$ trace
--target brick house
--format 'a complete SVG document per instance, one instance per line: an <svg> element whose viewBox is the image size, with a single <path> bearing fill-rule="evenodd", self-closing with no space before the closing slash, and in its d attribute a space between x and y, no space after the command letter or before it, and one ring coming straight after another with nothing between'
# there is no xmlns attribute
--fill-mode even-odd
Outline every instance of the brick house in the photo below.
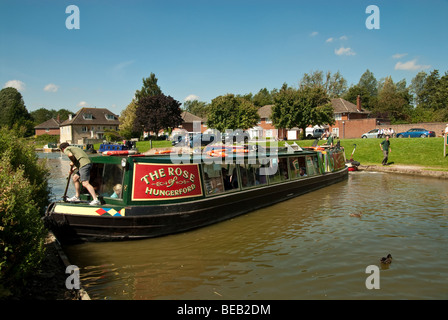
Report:
<svg viewBox="0 0 448 320"><path fill-rule="evenodd" d="M38 136L45 134L56 136L56 135L60 135L60 126L61 122L59 121L59 117L56 119L52 118L34 127L35 131L35 135Z"/></svg>
<svg viewBox="0 0 448 320"><path fill-rule="evenodd" d="M104 138L104 134L106 130L114 130L118 131L119 123L118 116L107 109L103 108L83 108L74 115L70 115L68 120L64 121L60 126L60 142L67 142L73 144L81 144L102 142Z"/></svg>
<svg viewBox="0 0 448 320"><path fill-rule="evenodd" d="M248 130L250 137L253 138L257 137L261 138L265 138L282 140L287 135L287 130L282 128L278 129L273 125L271 117L272 113L272 109L273 105L265 105L267 106L260 107L258 111L258 116L259 114L260 119L256 127L254 127Z"/></svg>
<svg viewBox="0 0 448 320"><path fill-rule="evenodd" d="M357 105L341 98L330 99L334 110L335 125L331 126L324 125L324 127L329 129L336 137L343 138L360 138L362 134L376 127L377 123L377 118L370 118L370 111L363 109L361 103L361 99L358 95ZM300 128L292 128L288 130L282 128L278 128L278 136L273 136L275 127L273 125L271 119L272 109L273 105L267 105L260 108L258 112L260 117L260 120L257 127L250 129L249 132L256 131L263 131L262 136L274 138L281 140L285 137L291 140L295 140L299 138Z"/></svg>
<svg viewBox="0 0 448 320"><path fill-rule="evenodd" d="M362 108L360 95L357 98L357 105L341 98L330 99L334 110L335 124L329 127L329 129L333 135L342 139L360 138L364 133L375 128L377 124L377 118L370 118L371 112Z"/></svg>
<svg viewBox="0 0 448 320"><path fill-rule="evenodd" d="M189 132L196 132L194 126L194 122L200 122L200 132L202 133L207 130L206 120L190 113L186 111L183 111L181 115L183 122L180 128L182 128L188 131Z"/></svg>

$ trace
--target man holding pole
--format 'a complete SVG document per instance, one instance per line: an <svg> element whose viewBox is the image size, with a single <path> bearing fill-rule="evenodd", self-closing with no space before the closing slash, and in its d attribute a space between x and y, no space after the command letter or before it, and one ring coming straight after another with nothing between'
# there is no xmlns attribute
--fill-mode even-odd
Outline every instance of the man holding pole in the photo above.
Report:
<svg viewBox="0 0 448 320"><path fill-rule="evenodd" d="M71 161L70 166L71 166L69 174L71 175L73 173L72 179L74 183L76 194L73 198L66 199L71 202L78 201L80 200L81 183L84 188L86 188L91 195L93 199L90 203L90 205L99 205L101 204L97 197L96 193L93 187L89 182L90 178L90 171L92 167L92 164L87 154L83 150L75 146L71 146L65 142L60 144L59 148L62 152L68 156Z"/></svg>

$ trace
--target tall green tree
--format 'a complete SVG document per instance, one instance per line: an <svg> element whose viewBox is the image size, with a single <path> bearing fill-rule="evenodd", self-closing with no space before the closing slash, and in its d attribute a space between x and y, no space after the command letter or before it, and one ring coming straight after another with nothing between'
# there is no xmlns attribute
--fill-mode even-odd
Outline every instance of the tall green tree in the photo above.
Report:
<svg viewBox="0 0 448 320"><path fill-rule="evenodd" d="M299 89L296 89L285 86L274 96L274 105L272 109L272 120L274 125L278 128L285 128L289 129L297 127L302 129L302 138L304 138L306 128L310 125L315 125L334 124L334 111L329 98L325 89L320 86L306 86L302 85Z"/></svg>
<svg viewBox="0 0 448 320"><path fill-rule="evenodd" d="M134 127L134 131L141 131L142 130L152 132L157 135L161 129L165 129L170 130L182 124L183 120L181 116L180 102L174 99L170 96L166 96L163 94L158 94L160 95L147 96L140 99L137 103L137 107L135 112Z"/></svg>
<svg viewBox="0 0 448 320"><path fill-rule="evenodd" d="M50 119L56 119L59 117L60 121L64 121L67 120L72 112L66 109L58 109L60 110L51 109L49 110L45 108L40 108L31 112L30 113L35 125L41 124L42 123Z"/></svg>
<svg viewBox="0 0 448 320"><path fill-rule="evenodd" d="M32 119L26 107L21 94L16 88L8 87L0 90L0 127L5 127L9 129L14 128L18 129L21 127L26 127L25 135L29 136L33 134L33 127L34 127Z"/></svg>
<svg viewBox="0 0 448 320"><path fill-rule="evenodd" d="M310 87L320 87L324 89L329 98L334 98L342 96L346 92L347 88L347 82L345 78L341 74L339 71L333 74L328 70L325 74L320 70L316 70L318 71L313 71L309 74L305 73L301 80L299 82L299 86Z"/></svg>
<svg viewBox="0 0 448 320"><path fill-rule="evenodd" d="M205 102L196 100L189 100L184 102L183 107L184 110L192 114L205 119L207 118L209 109L209 105Z"/></svg>
<svg viewBox="0 0 448 320"><path fill-rule="evenodd" d="M378 82L373 73L368 69L362 74L358 83L358 86L365 88L368 92L371 97L376 97L378 94Z"/></svg>
<svg viewBox="0 0 448 320"><path fill-rule="evenodd" d="M138 129L140 130L135 130L134 126L134 122L136 117L137 104L134 98L131 103L121 112L119 119L120 124L119 126L120 134L123 138L128 139L130 139L134 137L138 137L141 133L141 128Z"/></svg>
<svg viewBox="0 0 448 320"><path fill-rule="evenodd" d="M226 129L233 129L231 130L241 129L245 130L255 126L259 119L258 108L250 101L242 97L236 96L233 94L228 94L226 95L217 97L211 101L207 122L207 125L211 128L217 129L221 132L225 132Z"/></svg>
<svg viewBox="0 0 448 320"><path fill-rule="evenodd" d="M274 103L272 94L266 89L268 88L262 88L258 93L253 96L252 100L255 106L260 107L266 106L267 105L271 105Z"/></svg>
<svg viewBox="0 0 448 320"><path fill-rule="evenodd" d="M135 94L135 99L138 103L142 98L150 96L154 96L162 94L162 91L158 84L157 85L158 80L153 72L152 74L151 72L150 77L142 79L143 83L141 90L137 90Z"/></svg>
<svg viewBox="0 0 448 320"><path fill-rule="evenodd" d="M364 108L367 110L371 110L375 109L377 102L377 96L372 96L367 88L363 86L361 86L357 84L350 87L347 91L343 96L344 99L356 105L357 103L357 97L360 95L362 108Z"/></svg>
<svg viewBox="0 0 448 320"><path fill-rule="evenodd" d="M384 118L389 118L392 123L401 123L408 122L412 119L410 118L411 112L411 107L409 102L410 96L405 86L402 82L398 87L393 81L390 75L388 78L387 76L379 89L378 98L378 102L376 107L373 112L377 117Z"/></svg>
<svg viewBox="0 0 448 320"><path fill-rule="evenodd" d="M414 101L417 106L421 103L420 98L420 96L423 92L426 81L427 76L426 72L422 71L421 71L412 79L411 84L409 87L411 94L413 94Z"/></svg>

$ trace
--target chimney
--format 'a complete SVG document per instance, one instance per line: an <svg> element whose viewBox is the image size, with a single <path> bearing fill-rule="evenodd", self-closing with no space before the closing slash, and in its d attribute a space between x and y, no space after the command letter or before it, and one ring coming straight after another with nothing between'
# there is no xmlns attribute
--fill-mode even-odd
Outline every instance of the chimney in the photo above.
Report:
<svg viewBox="0 0 448 320"><path fill-rule="evenodd" d="M360 113L362 111L361 106L361 99L359 94L357 97L357 109Z"/></svg>

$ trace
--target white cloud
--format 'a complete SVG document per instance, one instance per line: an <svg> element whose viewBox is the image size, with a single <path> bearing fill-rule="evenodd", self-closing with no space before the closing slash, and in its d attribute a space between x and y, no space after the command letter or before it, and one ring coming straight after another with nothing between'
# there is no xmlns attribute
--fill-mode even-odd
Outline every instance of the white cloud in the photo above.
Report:
<svg viewBox="0 0 448 320"><path fill-rule="evenodd" d="M199 100L199 97L193 94L189 95L183 100L186 101L190 101Z"/></svg>
<svg viewBox="0 0 448 320"><path fill-rule="evenodd" d="M88 106L88 103L86 101L82 101L78 103L78 107L84 107Z"/></svg>
<svg viewBox="0 0 448 320"><path fill-rule="evenodd" d="M319 32L315 31L311 33L310 36L313 37L318 35L318 33Z"/></svg>
<svg viewBox="0 0 448 320"><path fill-rule="evenodd" d="M334 38L331 37L327 39L326 42L326 43L330 43L334 41Z"/></svg>
<svg viewBox="0 0 448 320"><path fill-rule="evenodd" d="M428 69L432 66L428 65L418 65L417 63L417 59L415 59L403 63L401 62L397 62L397 64L395 66L395 70L417 70Z"/></svg>
<svg viewBox="0 0 448 320"><path fill-rule="evenodd" d="M113 70L118 71L122 70L131 65L135 62L135 60L131 60L129 61L125 61L118 64L113 67Z"/></svg>
<svg viewBox="0 0 448 320"><path fill-rule="evenodd" d="M25 83L19 80L10 80L5 83L4 88L11 87L17 89L19 91L25 91Z"/></svg>
<svg viewBox="0 0 448 320"><path fill-rule="evenodd" d="M337 49L335 49L335 54L341 56L339 55L343 55L352 56L357 54L350 48L346 48L342 46L341 48Z"/></svg>
<svg viewBox="0 0 448 320"><path fill-rule="evenodd" d="M348 40L348 37L344 35L339 38L341 40Z"/></svg>
<svg viewBox="0 0 448 320"><path fill-rule="evenodd" d="M407 53L403 53L401 54L398 53L394 55L393 54L392 58L397 59L403 58L403 57L407 55Z"/></svg>
<svg viewBox="0 0 448 320"><path fill-rule="evenodd" d="M44 91L49 92L57 92L59 88L60 87L52 83L49 84L44 87Z"/></svg>

